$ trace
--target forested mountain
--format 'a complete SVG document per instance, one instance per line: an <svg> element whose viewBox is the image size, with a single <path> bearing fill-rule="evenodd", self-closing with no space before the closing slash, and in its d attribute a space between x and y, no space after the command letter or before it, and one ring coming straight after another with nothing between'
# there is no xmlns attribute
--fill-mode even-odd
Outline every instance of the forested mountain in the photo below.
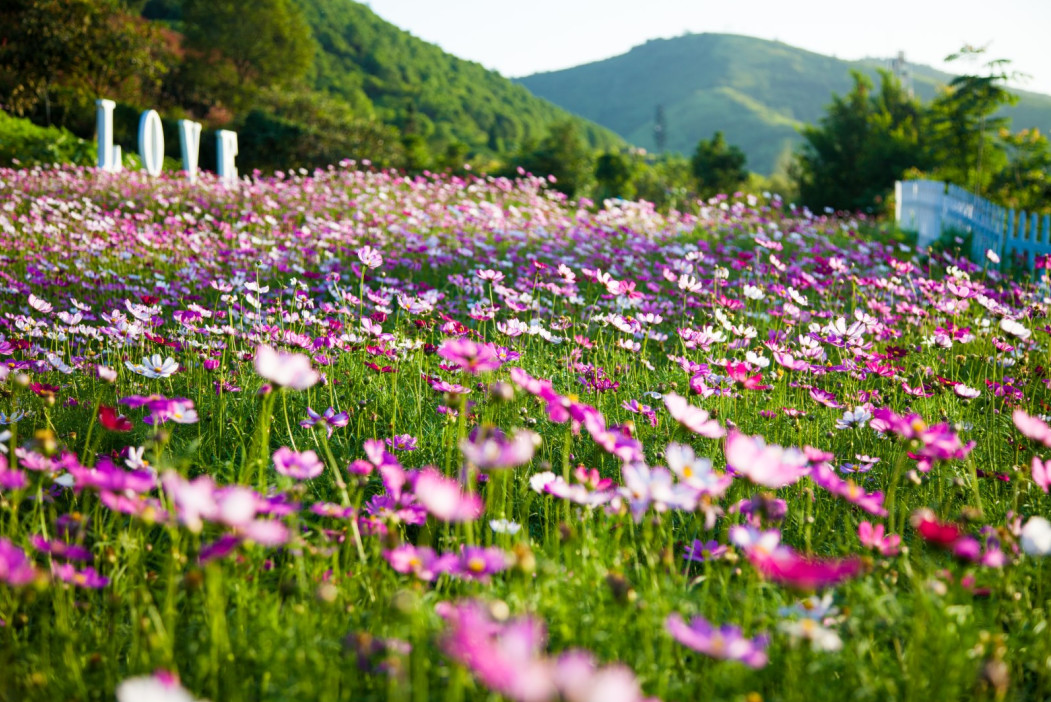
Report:
<svg viewBox="0 0 1051 702"><path fill-rule="evenodd" d="M527 76L518 81L537 95L611 129L635 145L651 150L657 149L654 130L658 105L662 108L667 149L690 155L700 139L707 139L716 131L723 131L727 142L740 146L747 156L749 169L769 174L801 140L799 128L820 119L834 94L845 94L852 88L851 70L856 68L876 79L877 68L889 68L889 61L869 60L850 62L810 52L778 42L728 34L691 34L669 39L652 40L620 56L564 70ZM1003 112L1013 118L1013 129L1035 127L1051 132L1051 96L1017 91L1022 100ZM928 101L952 76L921 66L909 66L916 95Z"/></svg>
<svg viewBox="0 0 1051 702"><path fill-rule="evenodd" d="M462 142L474 149L505 153L531 140L539 140L551 124L570 117L565 111L531 94L527 89L476 63L459 59L379 18L365 6L349 0L295 0L302 7L318 45L314 69L310 79L314 88L345 99L356 111L366 111L387 123L414 130L436 143ZM574 117L585 140L593 147L617 146L623 142L610 131Z"/></svg>
<svg viewBox="0 0 1051 702"><path fill-rule="evenodd" d="M627 144L613 132L570 114L478 63L461 60L379 18L366 5L346 0L10 0L0 7L0 106L11 114L28 117L38 124L65 127L84 139L94 135L94 99L104 96L118 101L116 138L128 154L134 151L139 111L152 106L167 120L167 155L178 158L174 119L186 116L204 122L207 129L226 128L240 132L239 162L246 170L325 165L345 158L370 158L377 164L416 170L462 166L467 158L487 169L502 169L568 124L583 144L592 149L622 148ZM202 140L202 163L210 163L211 140Z"/></svg>

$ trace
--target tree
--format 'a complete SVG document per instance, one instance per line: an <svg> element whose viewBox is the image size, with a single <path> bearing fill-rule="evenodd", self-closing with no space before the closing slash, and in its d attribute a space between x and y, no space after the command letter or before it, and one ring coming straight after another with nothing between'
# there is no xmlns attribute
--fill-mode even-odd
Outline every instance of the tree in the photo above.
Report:
<svg viewBox="0 0 1051 702"><path fill-rule="evenodd" d="M998 140L1003 146L1007 160L1006 166L994 175L990 184L990 193L1000 204L1016 209L1022 209L1030 211L1045 210L1051 207L1051 141L1037 129L1027 129L1014 134L1002 129Z"/></svg>
<svg viewBox="0 0 1051 702"><path fill-rule="evenodd" d="M43 122L51 124L54 98L59 90L64 91L67 100L82 103L102 97L125 98L139 91L129 86L155 83L165 67L150 49L155 37L148 25L127 13L119 0L8 0L0 6L0 100L6 109L20 115L31 113L41 105L43 109Z"/></svg>
<svg viewBox="0 0 1051 702"><path fill-rule="evenodd" d="M592 154L579 135L575 121L564 121L551 126L546 135L536 147L526 149L518 155L514 164L538 176L553 175L556 180L554 188L572 198L587 185L592 174Z"/></svg>
<svg viewBox="0 0 1051 702"><path fill-rule="evenodd" d="M303 77L311 68L316 50L310 29L298 7L288 0L254 0L248 5L238 0L184 0L182 11L187 58L185 67L192 82L203 86L212 99L220 101L235 110L246 109L262 88L288 86Z"/></svg>
<svg viewBox="0 0 1051 702"><path fill-rule="evenodd" d="M594 175L597 187L595 199L600 202L608 198L620 198L629 199L633 198L635 191L633 180L634 170L632 161L628 156L615 152L606 152L597 159Z"/></svg>
<svg viewBox="0 0 1051 702"><path fill-rule="evenodd" d="M931 160L937 164L934 176L972 190L980 196L991 182L995 173L1006 165L1006 155L994 136L1008 125L1007 118L994 115L1003 105L1016 103L1018 98L1006 89L1006 82L1015 75L1004 72L1009 60L999 59L988 61L982 66L986 71L984 75L972 74L955 77L946 89L932 102L928 115L928 134ZM977 61L986 49L966 46L956 53L947 57L947 61L964 60Z"/></svg>
<svg viewBox="0 0 1051 702"><path fill-rule="evenodd" d="M813 209L828 207L841 210L872 210L884 202L894 184L909 168L924 168L928 162L921 145L921 107L902 87L897 78L887 71L881 71L881 89L875 93L871 80L855 70L853 90L846 96L836 96L817 126L808 126L803 129L804 143L790 172L797 184L802 202Z"/></svg>
<svg viewBox="0 0 1051 702"><path fill-rule="evenodd" d="M731 193L748 180L748 172L745 167L746 157L739 147L726 144L722 131L717 131L711 140L701 140L697 146L691 162L692 171L698 185L698 193L704 198L720 193Z"/></svg>

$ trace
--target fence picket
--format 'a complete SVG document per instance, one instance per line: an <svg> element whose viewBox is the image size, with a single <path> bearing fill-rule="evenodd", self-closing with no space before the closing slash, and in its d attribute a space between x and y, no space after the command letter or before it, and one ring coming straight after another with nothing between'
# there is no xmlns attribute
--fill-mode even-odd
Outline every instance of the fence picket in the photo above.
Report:
<svg viewBox="0 0 1051 702"><path fill-rule="evenodd" d="M958 186L937 181L916 180L895 182L895 215L898 226L917 232L919 248L928 248L945 230L954 229L969 233L972 241L971 258L978 263L984 261L987 251L992 251L1006 261L1025 260L1025 266L1034 271L1037 258L1051 255L1051 214L1042 215L1003 208Z"/></svg>

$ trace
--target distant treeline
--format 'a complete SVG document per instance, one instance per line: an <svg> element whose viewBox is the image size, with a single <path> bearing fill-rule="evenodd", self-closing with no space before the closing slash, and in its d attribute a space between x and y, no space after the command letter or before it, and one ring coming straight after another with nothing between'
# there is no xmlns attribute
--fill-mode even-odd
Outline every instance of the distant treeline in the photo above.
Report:
<svg viewBox="0 0 1051 702"><path fill-rule="evenodd" d="M0 108L51 130L43 133L16 119L0 119L0 164L57 161L94 162L94 150L81 141L95 135L94 99L104 96L117 101L115 140L133 163L139 111L155 107L164 118L169 169L179 167L175 120L186 117L239 132L238 166L243 173L319 167L350 158L413 172L465 170L511 175L521 170L554 177L552 186L573 197L646 199L665 209L722 192L770 190L815 209L884 211L895 179L918 174L953 182L1011 207L1046 210L1051 192L1051 151L1046 137L1033 130L1012 133L996 109L1012 100L1001 61L986 64L984 74L959 77L927 105L919 103L887 72L878 89L860 73L849 95L835 97L819 124L805 128L803 145L787 166L769 178L748 173L744 154L718 133L698 143L691 159L674 153L647 154L626 144L614 133L560 109L480 65L455 58L380 19L365 6L345 0L9 0L0 7ZM214 140L201 142L201 165L214 165Z"/></svg>

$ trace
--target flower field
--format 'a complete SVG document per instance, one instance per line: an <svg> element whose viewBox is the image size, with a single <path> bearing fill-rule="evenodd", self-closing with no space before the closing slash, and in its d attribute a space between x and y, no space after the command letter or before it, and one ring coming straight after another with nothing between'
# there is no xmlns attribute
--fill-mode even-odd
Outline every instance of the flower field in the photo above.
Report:
<svg viewBox="0 0 1051 702"><path fill-rule="evenodd" d="M245 181L240 187L71 168L0 172L0 700L238 701L245 700L481 700L619 702L646 700L1042 700L1051 695L1051 496L1049 292L980 264L912 251L865 221L813 216L774 199L720 198L685 213L658 214L645 204L617 202L595 212L545 189L543 180L401 176L342 167Z"/></svg>

